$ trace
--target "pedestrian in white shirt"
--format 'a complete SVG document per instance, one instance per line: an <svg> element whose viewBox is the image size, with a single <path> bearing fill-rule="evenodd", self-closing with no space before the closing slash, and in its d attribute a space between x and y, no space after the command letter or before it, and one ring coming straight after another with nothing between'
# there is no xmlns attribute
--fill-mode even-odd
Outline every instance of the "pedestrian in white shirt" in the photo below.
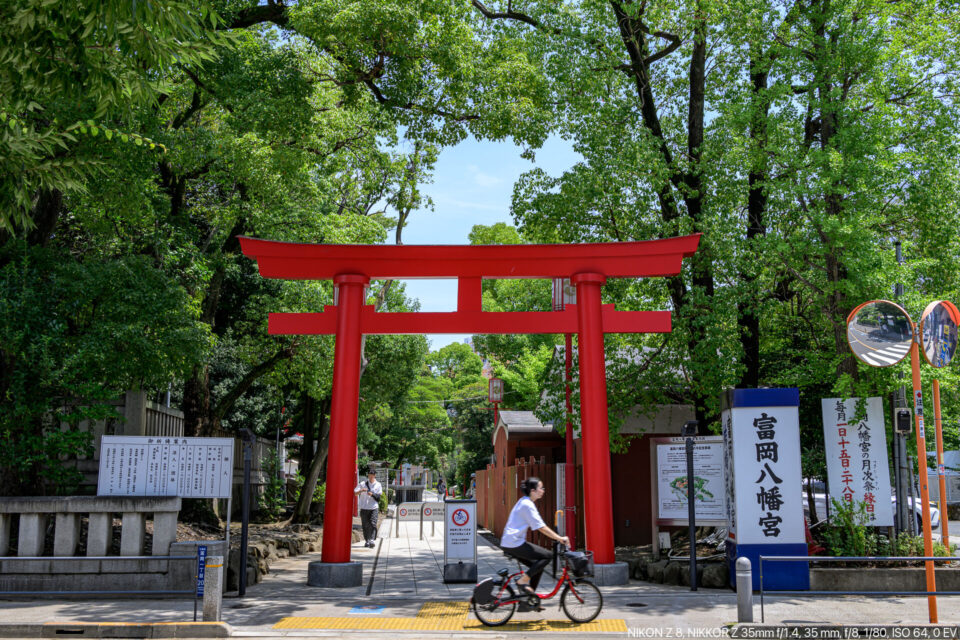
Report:
<svg viewBox="0 0 960 640"><path fill-rule="evenodd" d="M376 479L375 471L368 471L367 480L361 482L355 489L355 494L359 495L359 506L362 528L366 547L374 548L377 535L377 527L379 511L379 499L383 492L381 484Z"/></svg>
<svg viewBox="0 0 960 640"><path fill-rule="evenodd" d="M550 553L525 541L528 530L538 531L547 537L569 546L569 539L556 533L545 524L536 508L535 501L543 497L545 490L542 482L539 478L531 476L520 485L520 489L525 495L518 500L510 513L501 538L500 545L503 551L530 568L516 583L529 595L534 595L542 573L552 558Z"/></svg>

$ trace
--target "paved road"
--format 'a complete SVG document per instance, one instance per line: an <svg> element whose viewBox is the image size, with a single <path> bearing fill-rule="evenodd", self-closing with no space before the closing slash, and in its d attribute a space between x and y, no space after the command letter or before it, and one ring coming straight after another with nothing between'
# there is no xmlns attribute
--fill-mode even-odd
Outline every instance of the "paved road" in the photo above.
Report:
<svg viewBox="0 0 960 640"><path fill-rule="evenodd" d="M516 638L537 636L585 637L582 628L572 635L555 598L542 613L518 613L514 620L524 623L502 632L478 629L475 617L464 609L473 585L444 585L439 578L442 564L442 528L438 522L437 535L420 541L418 523L402 523L399 536L394 538L393 519L384 521L377 549L367 550L359 543L353 546L354 559L364 561L364 585L353 589L337 590L306 587L307 562L319 559L319 553L275 561L263 582L250 587L245 598L226 597L222 617L242 637L443 637L480 635ZM628 629L636 638L659 629L681 630L680 637L715 637L722 626L736 621L736 595L728 590L703 589L693 594L689 589L632 581L629 585L603 588L605 605L601 620L620 625L620 632L598 634L623 636ZM768 597L765 609L767 623L866 623L914 624L928 622L925 598L805 597ZM0 622L89 621L179 621L192 619L193 604L185 601L127 599L88 601L0 601ZM481 576L492 575L498 568L510 565L499 550L483 543L477 548ZM458 631L396 628L412 625L411 620L430 618L434 626L446 617L458 616L462 623ZM960 597L939 597L940 621L960 621ZM392 624L393 630L377 630ZM759 622L759 603L754 607ZM544 575L543 587L551 581Z"/></svg>

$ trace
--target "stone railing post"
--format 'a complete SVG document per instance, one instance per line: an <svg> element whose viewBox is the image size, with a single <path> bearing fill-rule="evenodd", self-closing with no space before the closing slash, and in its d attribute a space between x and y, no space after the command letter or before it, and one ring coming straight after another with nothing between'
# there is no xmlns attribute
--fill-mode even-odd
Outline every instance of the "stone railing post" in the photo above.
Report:
<svg viewBox="0 0 960 640"><path fill-rule="evenodd" d="M112 541L112 513L94 512L89 513L86 552L86 556L106 556Z"/></svg>
<svg viewBox="0 0 960 640"><path fill-rule="evenodd" d="M18 549L18 556L25 557L38 556L42 555L46 531L47 513L22 513L20 516L19 526Z"/></svg>
<svg viewBox="0 0 960 640"><path fill-rule="evenodd" d="M147 403L146 392L142 391L127 391L125 395L124 409L123 413L126 421L123 427L123 435L130 436L141 436L146 435L146 415Z"/></svg>
<svg viewBox="0 0 960 640"><path fill-rule="evenodd" d="M9 514L4 513L0 513L0 557L6 556L9 549L11 518Z"/></svg>
<svg viewBox="0 0 960 640"><path fill-rule="evenodd" d="M224 575L223 570L223 556L208 556L205 563L203 605L203 622L220 622L222 610L223 580Z"/></svg>
<svg viewBox="0 0 960 640"><path fill-rule="evenodd" d="M120 554L123 556L134 556L143 554L145 532L145 513L136 511L123 512L122 520Z"/></svg>
<svg viewBox="0 0 960 640"><path fill-rule="evenodd" d="M55 518L55 533L53 554L56 556L73 556L76 551L79 540L80 528L80 521L79 514L75 513L56 513Z"/></svg>

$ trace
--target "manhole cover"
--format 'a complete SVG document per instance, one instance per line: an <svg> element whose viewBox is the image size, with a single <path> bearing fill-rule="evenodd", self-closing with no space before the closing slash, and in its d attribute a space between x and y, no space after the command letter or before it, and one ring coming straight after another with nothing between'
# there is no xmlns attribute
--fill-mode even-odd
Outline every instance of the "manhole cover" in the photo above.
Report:
<svg viewBox="0 0 960 640"><path fill-rule="evenodd" d="M649 606L645 603L636 602L634 603L629 603L625 606L631 607L638 608Z"/></svg>

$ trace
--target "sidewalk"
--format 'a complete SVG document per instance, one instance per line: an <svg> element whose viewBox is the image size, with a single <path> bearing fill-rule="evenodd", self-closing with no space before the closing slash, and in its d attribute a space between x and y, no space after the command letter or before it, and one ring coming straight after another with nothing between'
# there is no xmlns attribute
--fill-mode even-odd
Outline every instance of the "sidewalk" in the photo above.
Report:
<svg viewBox="0 0 960 640"><path fill-rule="evenodd" d="M424 540L419 540L419 523L401 523L399 537L394 537L396 521L388 517L381 525L377 548L365 549L362 542L352 545L353 559L364 562L363 586L350 589L323 589L306 586L307 562L321 559L318 553L278 560L261 583L249 587L243 600L230 593L223 601L223 620L233 627L234 635L250 637L289 636L341 636L444 637L481 634L490 637L466 606L474 585L442 584L443 543L441 523L437 523L436 535L429 537L430 523L424 523ZM660 630L695 630L687 635L703 637L724 625L736 622L736 594L726 589L703 589L693 593L687 588L632 581L627 585L603 588L604 608L598 624L587 628L571 625L559 609L558 598L548 601L542 613L518 613L508 627L500 628L496 635L515 638L556 633L562 638L597 634L624 636L627 629ZM105 599L87 600L0 600L0 620L4 623L75 622L163 622L192 620L193 602L181 600ZM765 599L766 623L827 623L922 624L927 622L927 601L923 597L897 598L785 596ZM514 566L496 549L478 537L479 578L493 576L499 568ZM960 619L960 597L938 597L940 621L949 623ZM541 591L552 585L548 569L541 583ZM760 621L759 596L755 596L755 621Z"/></svg>

